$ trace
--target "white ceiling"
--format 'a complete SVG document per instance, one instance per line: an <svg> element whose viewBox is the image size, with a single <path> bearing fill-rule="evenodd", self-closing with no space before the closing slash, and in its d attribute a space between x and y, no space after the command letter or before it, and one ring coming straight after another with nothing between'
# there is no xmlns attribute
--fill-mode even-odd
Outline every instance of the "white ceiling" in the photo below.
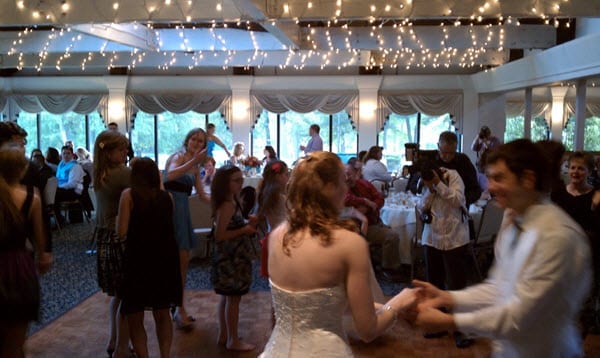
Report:
<svg viewBox="0 0 600 358"><path fill-rule="evenodd" d="M256 75L291 74L358 74L358 66L379 68L383 74L426 73L473 73L506 63L517 50L540 51L556 45L559 40L573 35L577 17L600 17L600 0L402 0L398 1L360 0L263 0L259 1L243 0L3 0L0 15L0 69L19 69L20 75L47 74L102 74L112 67L127 68L131 74L231 74L234 67L251 67Z"/></svg>

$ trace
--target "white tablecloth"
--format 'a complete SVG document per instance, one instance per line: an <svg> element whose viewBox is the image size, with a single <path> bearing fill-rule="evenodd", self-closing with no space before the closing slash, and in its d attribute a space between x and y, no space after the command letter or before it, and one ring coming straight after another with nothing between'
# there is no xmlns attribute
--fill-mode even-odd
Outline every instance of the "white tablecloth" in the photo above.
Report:
<svg viewBox="0 0 600 358"><path fill-rule="evenodd" d="M411 264L411 249L412 241L415 235L416 229L416 223L415 202L419 199L406 196L403 206L402 200L396 205L397 199L387 200L380 212L380 216L383 223L389 226L394 230L399 233L399 248L400 262L403 264ZM478 227L481 217L482 209L474 204L469 209L469 214L473 219L475 228ZM393 204L389 202L394 202Z"/></svg>
<svg viewBox="0 0 600 358"><path fill-rule="evenodd" d="M258 185L262 179L262 176L258 175L256 176L249 176L251 177L245 176L244 178L243 187L251 186L252 187L256 189L258 186Z"/></svg>

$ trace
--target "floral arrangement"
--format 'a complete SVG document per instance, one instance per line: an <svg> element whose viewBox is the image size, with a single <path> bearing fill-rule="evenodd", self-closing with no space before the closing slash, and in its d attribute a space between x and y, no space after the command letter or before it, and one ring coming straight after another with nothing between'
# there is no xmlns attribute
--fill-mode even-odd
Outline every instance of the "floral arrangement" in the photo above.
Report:
<svg viewBox="0 0 600 358"><path fill-rule="evenodd" d="M258 167L261 165L261 161L256 157L254 156L250 156L246 158L242 160L241 159L241 163L247 167Z"/></svg>

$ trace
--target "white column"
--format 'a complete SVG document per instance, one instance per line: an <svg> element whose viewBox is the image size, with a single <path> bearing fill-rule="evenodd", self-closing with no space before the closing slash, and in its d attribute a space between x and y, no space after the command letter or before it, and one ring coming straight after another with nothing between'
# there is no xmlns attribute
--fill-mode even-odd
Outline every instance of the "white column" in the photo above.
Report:
<svg viewBox="0 0 600 358"><path fill-rule="evenodd" d="M103 77L109 92L108 107L108 118L105 119L105 124L113 122L117 123L120 132L125 133L129 132L129 124L126 117L126 94L129 77L127 76L120 76L108 75Z"/></svg>
<svg viewBox="0 0 600 358"><path fill-rule="evenodd" d="M585 115L586 111L586 99L587 83L586 79L581 79L576 82L576 94L575 117L575 123L574 150L584 150L584 139L585 123L586 119Z"/></svg>
<svg viewBox="0 0 600 358"><path fill-rule="evenodd" d="M531 138L531 131L532 109L532 89L533 88L529 87L525 89L525 100L524 123L524 138Z"/></svg>
<svg viewBox="0 0 600 358"><path fill-rule="evenodd" d="M380 87L383 77L381 76L356 76L356 84L359 91L359 116L358 120L359 136L358 150L368 150L371 146L375 146L377 143L377 138L379 130L377 122L378 91Z"/></svg>
<svg viewBox="0 0 600 358"><path fill-rule="evenodd" d="M565 96L568 90L568 87L550 87L552 95L551 123L551 139L562 143L562 133L564 126L564 116Z"/></svg>
<svg viewBox="0 0 600 358"><path fill-rule="evenodd" d="M250 154L250 134L252 122L250 107L250 91L253 81L253 76L230 76L228 78L232 93L231 103L232 117L231 129L234 142L244 142L246 149L246 153Z"/></svg>

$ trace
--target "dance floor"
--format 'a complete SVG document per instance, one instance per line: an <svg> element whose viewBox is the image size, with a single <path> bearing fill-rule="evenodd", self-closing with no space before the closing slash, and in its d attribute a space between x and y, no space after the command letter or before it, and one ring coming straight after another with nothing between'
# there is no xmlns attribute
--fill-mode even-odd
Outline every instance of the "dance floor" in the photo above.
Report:
<svg viewBox="0 0 600 358"><path fill-rule="evenodd" d="M262 350L267 341L271 331L270 304L270 292L253 292L243 297L240 309L240 334L245 341L255 344L258 348L254 351L242 353L233 353L216 344L217 324L215 315L218 298L212 291L202 290L186 290L190 313L196 317L196 328L190 332L175 331L171 353L171 357L256 357ZM26 357L106 357L108 297L101 293L96 293L63 315L29 337L26 346ZM366 344L351 338L351 345L356 357L487 357L490 353L489 341L485 339L477 339L475 345L467 349L457 349L449 336L437 339L423 339L421 332L399 323L395 328L373 342ZM158 357L158 347L154 332L154 324L149 311L146 315L146 327L148 332L150 357ZM600 336L589 336L586 342L586 357L600 356Z"/></svg>

